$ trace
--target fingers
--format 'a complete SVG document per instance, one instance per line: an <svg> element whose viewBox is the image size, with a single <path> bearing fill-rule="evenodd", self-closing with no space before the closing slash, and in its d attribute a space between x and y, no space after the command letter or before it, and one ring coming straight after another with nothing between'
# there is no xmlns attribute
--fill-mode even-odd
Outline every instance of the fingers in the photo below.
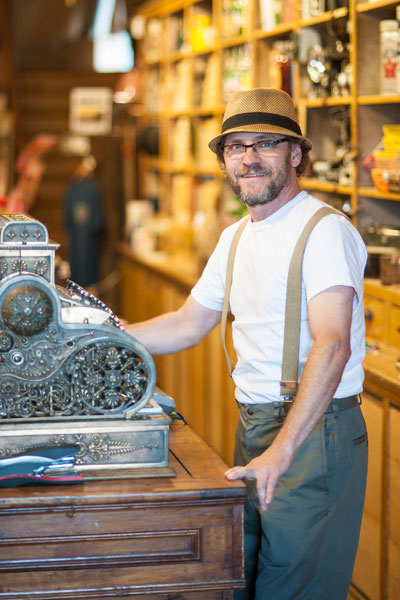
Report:
<svg viewBox="0 0 400 600"><path fill-rule="evenodd" d="M274 475L267 471L262 471L258 473L254 470L247 467L236 466L229 469L225 472L225 477L231 481L241 479L256 479L257 481L256 487L261 511L266 511L274 496L274 491L278 480L278 476Z"/></svg>
<svg viewBox="0 0 400 600"><path fill-rule="evenodd" d="M270 476L267 482L267 484L265 492L265 504L268 506L271 502L273 498L275 490L276 485L278 481L278 477L276 477ZM266 510L266 507L265 509L262 510Z"/></svg>
<svg viewBox="0 0 400 600"><path fill-rule="evenodd" d="M275 489L279 477L275 477L271 474L266 474L264 477L257 479L257 493L259 500L260 507L261 511L266 511L273 498Z"/></svg>
<svg viewBox="0 0 400 600"><path fill-rule="evenodd" d="M250 478L250 477L248 473L248 469L245 467L241 467L237 466L230 469L225 472L225 477L229 480L234 480L246 478Z"/></svg>

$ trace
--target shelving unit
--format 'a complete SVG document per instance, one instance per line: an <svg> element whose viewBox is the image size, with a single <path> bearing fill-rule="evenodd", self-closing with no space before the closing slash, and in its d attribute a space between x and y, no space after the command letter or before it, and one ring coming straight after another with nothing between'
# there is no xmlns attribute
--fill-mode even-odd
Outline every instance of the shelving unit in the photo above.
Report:
<svg viewBox="0 0 400 600"><path fill-rule="evenodd" d="M218 134L227 97L234 89L277 85L276 53L293 49L291 64L291 93L297 105L302 130L314 143L313 160L330 160L334 157L337 131L329 121L329 110L348 110L350 121L350 146L354 159L352 163L352 179L346 185L309 177L302 179L302 186L332 203L347 204L356 225L358 217L368 225L376 220L372 208L383 202L395 221L400 219L399 203L400 194L379 192L373 187L370 175L362 165L362 161L380 140L383 124L400 122L400 96L382 96L379 92L379 23L381 19L394 18L397 2L382 0L350 4L304 19L300 0L285 15L286 22L275 23L270 31L263 29L259 0L176 0L172 2L161 0L143 5L141 12L146 20L147 32L139 48L139 64L143 77L145 91L142 124L157 124L160 132L160 151L158 159L141 152L139 158L139 174L150 169L159 179L160 209L175 218L171 208L179 206L179 201L172 200L177 176L186 175L185 192L190 195L185 204L191 211L187 215L187 227L196 210L194 190L204 181L212 181L223 190L222 175L214 156L207 148L208 139ZM298 57L299 42L316 30L326 42L329 30L348 36L351 79L348 95L309 98L311 81ZM214 209L218 215L229 209L231 199L225 190ZM209 26L204 31L196 29L196 18ZM146 185L140 188L140 197L146 197Z"/></svg>

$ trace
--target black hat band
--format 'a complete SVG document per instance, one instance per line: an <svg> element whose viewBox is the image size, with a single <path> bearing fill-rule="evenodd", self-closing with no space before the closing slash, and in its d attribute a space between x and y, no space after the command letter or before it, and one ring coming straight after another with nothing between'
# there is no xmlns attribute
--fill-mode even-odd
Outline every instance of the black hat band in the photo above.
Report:
<svg viewBox="0 0 400 600"><path fill-rule="evenodd" d="M298 124L288 117L287 117L273 113L257 112L251 112L249 113L237 114L225 120L222 126L222 134L229 129L250 125L268 124L284 128L293 132L300 136L303 136L301 130Z"/></svg>

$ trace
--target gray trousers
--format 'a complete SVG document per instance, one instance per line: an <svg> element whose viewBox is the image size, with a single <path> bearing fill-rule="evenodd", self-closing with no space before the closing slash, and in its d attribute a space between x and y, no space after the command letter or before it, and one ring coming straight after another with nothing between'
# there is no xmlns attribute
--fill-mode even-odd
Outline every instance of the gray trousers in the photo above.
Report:
<svg viewBox="0 0 400 600"><path fill-rule="evenodd" d="M356 396L348 399L333 400L328 410L296 453L292 464L278 481L273 500L266 512L260 512L254 480L246 482L248 492L245 508L245 567L246 589L234 592L234 600L346 600L358 543L365 493L368 447L366 427ZM285 418L281 403L257 405L241 405L235 445L235 465L245 465L271 445Z"/></svg>

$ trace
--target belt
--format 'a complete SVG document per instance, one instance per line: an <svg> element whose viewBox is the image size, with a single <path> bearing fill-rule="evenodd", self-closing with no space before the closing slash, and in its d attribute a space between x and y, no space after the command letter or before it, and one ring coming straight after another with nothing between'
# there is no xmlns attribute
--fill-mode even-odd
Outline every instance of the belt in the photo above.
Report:
<svg viewBox="0 0 400 600"><path fill-rule="evenodd" d="M325 413L333 413L347 410L356 406L361 405L361 395L354 395L349 397L339 398L333 398L326 410ZM258 407L265 407L269 406L273 407L275 411L288 413L295 401L294 399L278 402L255 404L246 404L237 402L238 406L247 410L248 414L253 414L249 411Z"/></svg>

